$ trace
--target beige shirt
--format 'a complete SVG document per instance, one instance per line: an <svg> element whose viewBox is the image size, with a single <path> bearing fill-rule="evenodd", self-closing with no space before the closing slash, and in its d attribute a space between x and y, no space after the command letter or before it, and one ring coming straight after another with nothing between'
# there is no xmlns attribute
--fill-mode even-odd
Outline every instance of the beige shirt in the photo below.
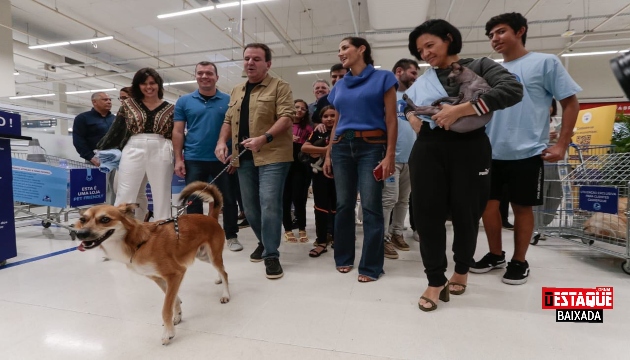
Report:
<svg viewBox="0 0 630 360"><path fill-rule="evenodd" d="M287 82L267 74L264 80L251 91L249 107L249 129L251 138L264 135L280 117L287 117L293 119L295 112L291 88ZM286 131L275 136L272 142L264 145L259 152L253 152L254 166L259 166L282 162L293 162L293 143L291 126ZM224 123L231 125L232 134L233 154L238 154L238 137L241 106L246 90L246 82L235 87L230 94L230 100ZM238 167L240 162L236 160L233 166Z"/></svg>

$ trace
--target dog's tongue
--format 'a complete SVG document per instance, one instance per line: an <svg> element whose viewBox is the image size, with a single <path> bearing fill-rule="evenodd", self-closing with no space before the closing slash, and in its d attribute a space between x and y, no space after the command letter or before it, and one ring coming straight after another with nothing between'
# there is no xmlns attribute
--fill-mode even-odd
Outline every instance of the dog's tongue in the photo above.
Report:
<svg viewBox="0 0 630 360"><path fill-rule="evenodd" d="M86 250L84 247L83 243L81 243L77 246L77 250L82 251L82 252Z"/></svg>

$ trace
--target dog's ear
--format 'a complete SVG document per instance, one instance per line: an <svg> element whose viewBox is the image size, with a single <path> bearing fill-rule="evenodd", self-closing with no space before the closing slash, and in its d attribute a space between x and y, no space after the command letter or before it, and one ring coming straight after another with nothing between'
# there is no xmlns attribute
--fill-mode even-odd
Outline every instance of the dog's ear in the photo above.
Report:
<svg viewBox="0 0 630 360"><path fill-rule="evenodd" d="M118 206L119 211L124 215L133 217L135 212L135 209L139 208L139 204L135 203L123 203Z"/></svg>
<svg viewBox="0 0 630 360"><path fill-rule="evenodd" d="M83 216L87 209L88 208L80 208L78 211L80 216Z"/></svg>

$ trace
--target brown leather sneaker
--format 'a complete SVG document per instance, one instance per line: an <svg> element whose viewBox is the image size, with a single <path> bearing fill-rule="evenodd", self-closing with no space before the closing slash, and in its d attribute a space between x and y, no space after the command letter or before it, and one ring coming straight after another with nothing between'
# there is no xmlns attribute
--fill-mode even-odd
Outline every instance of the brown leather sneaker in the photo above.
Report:
<svg viewBox="0 0 630 360"><path fill-rule="evenodd" d="M409 251L410 249L409 245L406 243L402 235L396 234L392 234L391 238L391 242L394 247L399 250L404 251Z"/></svg>

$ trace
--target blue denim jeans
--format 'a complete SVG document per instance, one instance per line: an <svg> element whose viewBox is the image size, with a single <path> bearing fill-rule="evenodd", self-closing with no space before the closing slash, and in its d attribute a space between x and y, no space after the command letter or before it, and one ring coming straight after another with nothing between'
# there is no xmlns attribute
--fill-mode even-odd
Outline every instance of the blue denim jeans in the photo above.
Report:
<svg viewBox="0 0 630 360"><path fill-rule="evenodd" d="M275 163L261 166L255 166L253 160L241 160L237 171L239 180L242 199L246 218L259 241L264 247L263 258L279 258L278 248L281 242L283 210L282 205L284 185L289 168L290 162Z"/></svg>
<svg viewBox="0 0 630 360"><path fill-rule="evenodd" d="M217 178L213 184L216 185L223 195L223 226L227 239L237 238L238 230L238 209L236 197L235 181L231 178L237 175L231 175L226 172ZM186 185L195 181L201 181L210 182L227 166L219 161L208 161L186 160L185 165L186 173L185 177ZM203 214L203 205L201 200L195 199L187 209L187 213L192 214Z"/></svg>
<svg viewBox="0 0 630 360"><path fill-rule="evenodd" d="M354 265L355 251L355 208L357 197L357 187L360 194L363 213L364 238L361 259L359 263L359 274L375 279L383 274L384 252L384 230L382 196L383 183L376 181L373 175L373 170L384 157L386 148L385 144L368 143L362 138L347 139L343 138L337 143L332 145L331 156L337 196L337 203L334 238L335 242L334 255L337 267Z"/></svg>

